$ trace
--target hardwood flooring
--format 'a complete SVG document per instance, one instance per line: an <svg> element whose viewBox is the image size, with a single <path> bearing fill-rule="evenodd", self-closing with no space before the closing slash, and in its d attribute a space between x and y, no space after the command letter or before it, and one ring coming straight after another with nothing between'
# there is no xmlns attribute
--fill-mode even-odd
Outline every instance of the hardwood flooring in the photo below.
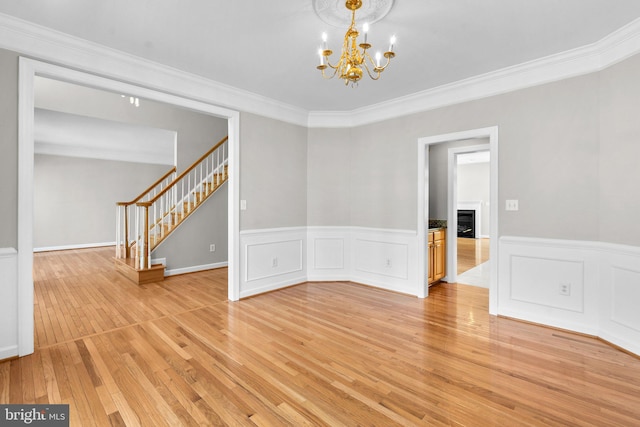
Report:
<svg viewBox="0 0 640 427"><path fill-rule="evenodd" d="M465 238L457 238L457 274L461 274L489 260L489 252L490 240L486 238L477 239Z"/></svg>
<svg viewBox="0 0 640 427"><path fill-rule="evenodd" d="M226 273L224 269L169 278L160 284L133 287L110 273L109 252L95 251L36 255L37 279L50 282L35 286L41 319L37 324L38 348L33 355L0 363L0 403L70 403L71 425L84 426L130 425L335 426L375 425L484 426L640 426L640 360L592 338L489 315L487 289L446 283L432 289L426 300L346 282L307 283L232 303L226 301Z"/></svg>

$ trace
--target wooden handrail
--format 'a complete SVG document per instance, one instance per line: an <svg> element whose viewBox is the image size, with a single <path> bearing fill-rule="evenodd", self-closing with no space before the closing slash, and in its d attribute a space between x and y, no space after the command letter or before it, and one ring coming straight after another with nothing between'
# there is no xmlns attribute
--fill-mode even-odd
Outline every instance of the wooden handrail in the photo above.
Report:
<svg viewBox="0 0 640 427"><path fill-rule="evenodd" d="M224 143L228 140L228 136L221 140L212 148L203 155L197 160L187 169L176 178L173 182L176 183L180 181L184 177L197 167L200 163L217 149ZM173 185L169 185L162 190L153 198L145 202L137 202L137 206L151 206L155 202L170 189Z"/></svg>
<svg viewBox="0 0 640 427"><path fill-rule="evenodd" d="M131 205L135 203L142 198L149 192L169 176L177 170L176 166L171 169L155 182L146 189L136 198L129 202L117 202L116 205L119 206L127 206Z"/></svg>

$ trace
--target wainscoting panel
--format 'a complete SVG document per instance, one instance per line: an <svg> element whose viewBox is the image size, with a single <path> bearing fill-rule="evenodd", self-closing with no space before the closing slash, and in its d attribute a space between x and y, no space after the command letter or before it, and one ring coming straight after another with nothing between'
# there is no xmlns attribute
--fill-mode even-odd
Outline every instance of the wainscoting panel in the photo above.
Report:
<svg viewBox="0 0 640 427"><path fill-rule="evenodd" d="M346 281L351 280L350 254L351 250L351 232L349 227L307 227L307 234L308 250L307 248L308 260L307 272L309 281Z"/></svg>
<svg viewBox="0 0 640 427"><path fill-rule="evenodd" d="M355 239L355 251L356 261L355 270L362 273L367 273L399 279L406 280L408 276L408 244L401 244L384 241L379 241L360 239Z"/></svg>
<svg viewBox="0 0 640 427"><path fill-rule="evenodd" d="M344 260L345 256L345 239L341 238L319 238L314 240L314 253L315 255L313 268L319 270L343 270L345 266Z"/></svg>
<svg viewBox="0 0 640 427"><path fill-rule="evenodd" d="M513 237L503 236L500 240L498 295L498 314L597 336L636 354L640 355L640 268L640 248L636 247L599 242L570 241Z"/></svg>
<svg viewBox="0 0 640 427"><path fill-rule="evenodd" d="M605 245L601 252L601 277L600 281L602 285L601 296L600 337L608 341L634 353L640 355L640 287L640 248L622 247L615 245Z"/></svg>
<svg viewBox="0 0 640 427"><path fill-rule="evenodd" d="M611 308L612 312L611 320L621 325L640 333L640 312L639 308L640 302L640 271L636 271L617 267L612 267L612 281L611 294L612 304Z"/></svg>
<svg viewBox="0 0 640 427"><path fill-rule="evenodd" d="M353 267L352 276L353 281L408 294L417 295L418 289L422 282L417 276L418 255L417 244L418 240L415 231L370 229L356 227L351 230L352 263Z"/></svg>
<svg viewBox="0 0 640 427"><path fill-rule="evenodd" d="M569 260L558 260L534 257L512 255L510 259L511 279L511 300L551 307L580 313L584 312L584 264L582 260L577 261Z"/></svg>
<svg viewBox="0 0 640 427"><path fill-rule="evenodd" d="M289 228L245 231L241 232L240 240L241 254L241 263L242 271L240 281L240 298L281 288L306 281L307 277L306 268L306 227Z"/></svg>
<svg viewBox="0 0 640 427"><path fill-rule="evenodd" d="M498 285L499 314L534 322L594 335L597 331L598 305L598 264L594 254L590 253L589 248L580 242L512 237L501 237L500 242L499 276Z"/></svg>
<svg viewBox="0 0 640 427"><path fill-rule="evenodd" d="M0 360L16 356L18 355L17 293L18 278L17 273L17 251L13 248L0 248L0 353Z"/></svg>
<svg viewBox="0 0 640 427"><path fill-rule="evenodd" d="M355 227L308 227L308 281L351 281L400 292L417 295L419 282L417 278L417 237L415 231L378 229Z"/></svg>

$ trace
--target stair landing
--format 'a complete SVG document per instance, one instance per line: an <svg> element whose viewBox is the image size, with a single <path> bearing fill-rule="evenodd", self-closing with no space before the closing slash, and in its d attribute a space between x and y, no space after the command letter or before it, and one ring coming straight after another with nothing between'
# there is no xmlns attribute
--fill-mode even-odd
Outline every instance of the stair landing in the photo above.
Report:
<svg viewBox="0 0 640 427"><path fill-rule="evenodd" d="M135 260L131 258L127 259L121 258L123 259L114 258L116 270L121 274L136 284L141 285L150 283L161 282L164 280L165 266L161 264L156 264L147 269L140 270L136 269Z"/></svg>

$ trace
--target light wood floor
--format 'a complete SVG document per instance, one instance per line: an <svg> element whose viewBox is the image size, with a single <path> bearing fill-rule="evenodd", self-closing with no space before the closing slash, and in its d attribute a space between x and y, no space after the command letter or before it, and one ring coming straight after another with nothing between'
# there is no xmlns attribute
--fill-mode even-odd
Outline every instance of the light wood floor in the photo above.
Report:
<svg viewBox="0 0 640 427"><path fill-rule="evenodd" d="M476 239L466 238L457 238L457 274L461 274L489 260L489 252L490 240L487 238Z"/></svg>
<svg viewBox="0 0 640 427"><path fill-rule="evenodd" d="M36 299L41 318L37 323L38 348L33 355L0 364L0 403L70 403L71 425L209 425L310 426L372 425L487 426L627 426L640 425L640 361L595 339L488 315L487 289L446 283L432 289L426 300L345 282L307 283L233 303L226 302L225 269L170 278L162 284L132 286L111 273L109 250L36 255Z"/></svg>

